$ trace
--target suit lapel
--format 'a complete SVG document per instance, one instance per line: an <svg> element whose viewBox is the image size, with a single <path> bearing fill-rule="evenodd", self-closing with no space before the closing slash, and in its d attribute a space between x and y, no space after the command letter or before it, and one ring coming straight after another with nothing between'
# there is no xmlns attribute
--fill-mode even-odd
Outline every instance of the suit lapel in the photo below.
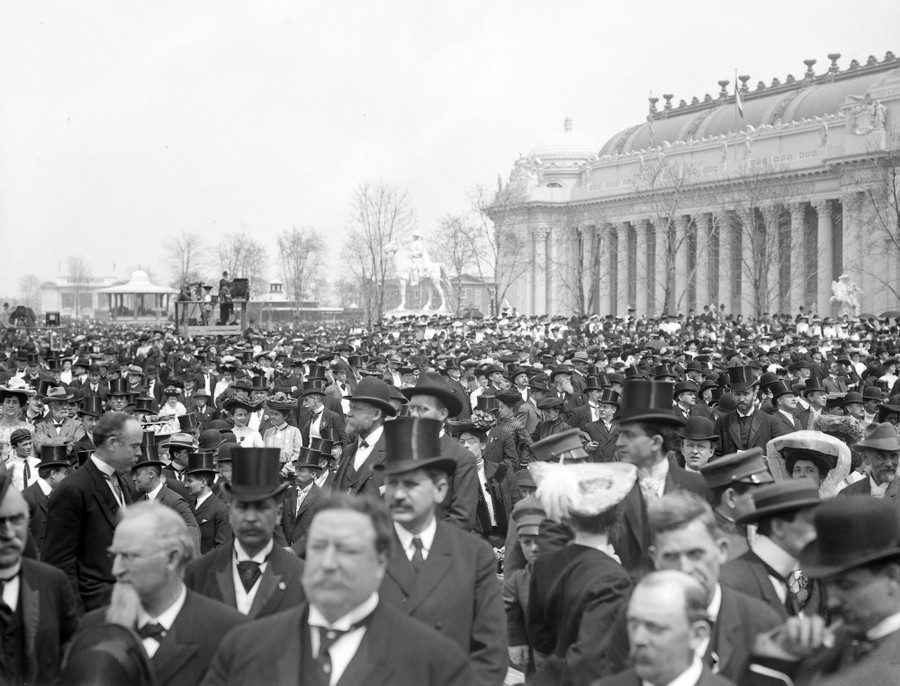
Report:
<svg viewBox="0 0 900 686"><path fill-rule="evenodd" d="M417 580L417 576L405 552L401 546L396 534L393 538L390 560L387 569L387 573L397 584L407 597L411 596L415 588ZM411 609L406 608L408 613Z"/></svg>
<svg viewBox="0 0 900 686"><path fill-rule="evenodd" d="M429 554L419 572L414 591L409 598L409 605L408 612L412 613L425 600L432 595L434 590L451 570L453 565L452 551L450 545L449 535L443 530L444 524L438 521L437 530ZM408 561L404 553L404 560Z"/></svg>
<svg viewBox="0 0 900 686"><path fill-rule="evenodd" d="M281 583L282 575L278 562L275 556L279 549L275 548L270 556L269 563L261 577L260 584L248 614L249 618L254 619L258 617L269 601L276 592ZM276 570L277 565L279 569Z"/></svg>
<svg viewBox="0 0 900 686"><path fill-rule="evenodd" d="M234 544L222 548L216 565L215 576L220 595L223 602L233 608L237 606L231 560L234 553Z"/></svg>
<svg viewBox="0 0 900 686"><path fill-rule="evenodd" d="M25 636L25 654L29 656L36 656L36 641L41 614L40 599L40 593L27 572L20 575L23 624ZM23 571L27 570L27 566L23 561Z"/></svg>
<svg viewBox="0 0 900 686"><path fill-rule="evenodd" d="M191 592L189 591L183 606L170 630L160 643L159 647L152 660L156 676L156 683L161 685L166 683L179 672L190 659L194 657L198 649L193 641L193 637L189 629L192 625L196 611L196 607L191 598Z"/></svg>
<svg viewBox="0 0 900 686"><path fill-rule="evenodd" d="M337 686L351 686L364 683L368 686L382 686L390 683L389 678L393 671L387 662L387 657L391 652L391 627L379 606L374 612L371 620L359 648L347 666L341 677L337 682Z"/></svg>
<svg viewBox="0 0 900 686"><path fill-rule="evenodd" d="M787 617L787 612L783 602L780 600L770 579L767 571L761 559L751 551L748 555L748 560L750 569L756 580L762 592L762 596L766 603L776 609L785 620Z"/></svg>
<svg viewBox="0 0 900 686"><path fill-rule="evenodd" d="M715 651L718 657L717 665L719 673L723 672L735 649L736 638L734 634L738 632L742 624L742 620L732 602L728 591L723 587L722 592L722 600L719 613L714 625L715 637Z"/></svg>
<svg viewBox="0 0 900 686"><path fill-rule="evenodd" d="M743 447L741 439L738 415L736 411L731 413L728 419L728 431L735 445L739 448Z"/></svg>
<svg viewBox="0 0 900 686"><path fill-rule="evenodd" d="M743 447L746 448L754 444L760 432L762 422L760 418L760 411L758 410L752 414L750 421L750 427L748 445Z"/></svg>

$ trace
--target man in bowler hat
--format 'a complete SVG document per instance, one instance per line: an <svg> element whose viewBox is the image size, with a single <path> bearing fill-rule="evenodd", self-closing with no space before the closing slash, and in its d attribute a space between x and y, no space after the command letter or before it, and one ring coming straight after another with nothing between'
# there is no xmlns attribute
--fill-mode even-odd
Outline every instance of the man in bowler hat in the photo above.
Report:
<svg viewBox="0 0 900 686"><path fill-rule="evenodd" d="M68 475L69 465L65 446L44 446L41 451L41 459L37 466L37 481L23 490L22 494L28 504L29 514L29 528L32 541L39 557L45 535L46 527L47 510L50 494Z"/></svg>

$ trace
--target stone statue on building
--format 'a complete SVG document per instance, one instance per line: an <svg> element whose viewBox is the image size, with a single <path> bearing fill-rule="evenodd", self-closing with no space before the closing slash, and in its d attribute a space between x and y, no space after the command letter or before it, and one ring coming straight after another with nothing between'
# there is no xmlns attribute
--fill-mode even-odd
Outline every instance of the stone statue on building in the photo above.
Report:
<svg viewBox="0 0 900 686"><path fill-rule="evenodd" d="M862 293L861 289L854 283L850 281L850 277L846 274L841 274L838 281L832 281L832 296L829 301L840 308L838 315L843 316L857 317L860 313L860 297Z"/></svg>
<svg viewBox="0 0 900 686"><path fill-rule="evenodd" d="M393 264L399 288L400 302L395 311L407 311L407 287L422 285L426 288L426 300L421 309L427 311L448 312L446 293L444 286L446 272L441 264L432 260L429 254L423 238L420 234L414 233L410 242L406 246L393 242L387 248L387 252L393 255Z"/></svg>
<svg viewBox="0 0 900 686"><path fill-rule="evenodd" d="M864 135L872 132L885 130L886 122L886 108L881 102L872 100L868 93L864 96L849 96L852 104L848 111L850 130L854 135Z"/></svg>

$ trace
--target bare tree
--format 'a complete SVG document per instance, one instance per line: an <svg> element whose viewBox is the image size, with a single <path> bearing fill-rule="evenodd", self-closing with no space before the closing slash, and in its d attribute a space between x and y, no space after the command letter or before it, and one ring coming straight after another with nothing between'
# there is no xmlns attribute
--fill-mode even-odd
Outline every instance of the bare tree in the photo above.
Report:
<svg viewBox="0 0 900 686"><path fill-rule="evenodd" d="M252 294L259 294L265 287L266 251L262 245L248 236L246 226L240 233L226 234L217 246L217 253L220 270L229 272L229 278L250 278L250 286Z"/></svg>
<svg viewBox="0 0 900 686"><path fill-rule="evenodd" d="M179 287L184 281L193 282L201 280L200 275L206 264L206 256L203 237L196 233L187 233L169 236L164 245L164 254L167 268L173 278L173 285Z"/></svg>
<svg viewBox="0 0 900 686"><path fill-rule="evenodd" d="M20 304L32 309L34 311L39 311L41 304L40 280L35 274L27 274L20 278L18 285L18 296Z"/></svg>
<svg viewBox="0 0 900 686"><path fill-rule="evenodd" d="M476 254L469 236L473 230L466 216L462 214L447 214L439 220L438 225L430 237L431 253L436 260L447 267L452 275L452 291L448 295L449 307L458 314L461 304L460 298L462 276L466 270L475 267Z"/></svg>
<svg viewBox="0 0 900 686"><path fill-rule="evenodd" d="M528 240L523 231L527 221L520 208L526 195L521 182L503 184L499 178L497 190L493 192L482 186L477 186L470 195L474 219L471 228L467 233L469 241L476 256L476 268L480 277L485 284L493 282L494 286L491 292L491 315L499 313L511 285L524 275L528 267Z"/></svg>
<svg viewBox="0 0 900 686"><path fill-rule="evenodd" d="M91 274L91 268L82 256L70 256L67 260L67 271L66 278L73 291L74 299L74 315L76 318L80 315L81 297L85 290Z"/></svg>
<svg viewBox="0 0 900 686"><path fill-rule="evenodd" d="M282 274L288 294L294 304L295 311L299 314L301 301L310 294L313 289L319 287L315 277L324 256L325 246L322 236L316 229L305 227L294 227L278 235L277 243L281 264Z"/></svg>
<svg viewBox="0 0 900 686"><path fill-rule="evenodd" d="M395 276L393 249L409 237L415 227L415 219L407 193L394 186L382 182L375 185L365 182L355 190L350 200L351 216L348 238L344 251L350 269L359 282L364 299L361 304L365 310L367 325L380 321L384 313L387 281Z"/></svg>
<svg viewBox="0 0 900 686"><path fill-rule="evenodd" d="M561 286L558 292L558 306L582 315L597 311L600 285L608 279L608 259L604 259L609 249L602 227L606 222L604 215L594 210L578 206L568 208L555 229L556 233L554 256L550 262L555 278Z"/></svg>

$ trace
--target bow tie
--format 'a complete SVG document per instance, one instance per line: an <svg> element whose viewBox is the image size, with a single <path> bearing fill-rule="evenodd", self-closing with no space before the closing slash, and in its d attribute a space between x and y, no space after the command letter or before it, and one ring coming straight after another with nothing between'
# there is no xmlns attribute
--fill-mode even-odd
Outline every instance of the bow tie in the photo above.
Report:
<svg viewBox="0 0 900 686"><path fill-rule="evenodd" d="M167 630L161 625L154 622L146 624L138 629L137 633L141 639L153 638L158 641L166 636Z"/></svg>

